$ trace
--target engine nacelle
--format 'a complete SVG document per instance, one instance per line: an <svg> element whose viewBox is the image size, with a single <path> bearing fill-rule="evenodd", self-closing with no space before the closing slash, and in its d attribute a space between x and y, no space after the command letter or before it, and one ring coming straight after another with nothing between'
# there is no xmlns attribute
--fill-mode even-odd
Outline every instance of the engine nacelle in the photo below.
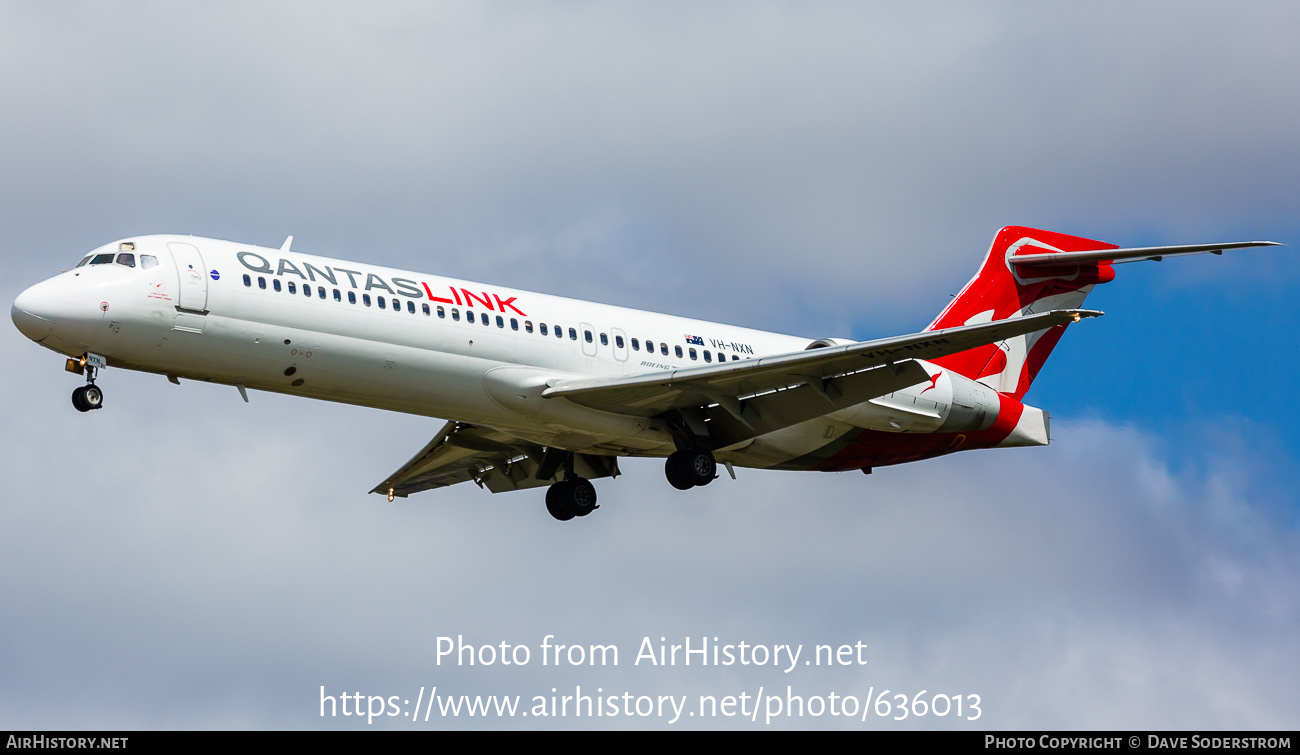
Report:
<svg viewBox="0 0 1300 755"><path fill-rule="evenodd" d="M959 374L945 370L944 374L951 383L952 391L948 414L943 425L938 429L942 432L966 432L989 429L997 419L1001 406L1001 401L997 392L985 385Z"/></svg>
<svg viewBox="0 0 1300 755"><path fill-rule="evenodd" d="M931 377L930 381L875 398L831 415L833 419L861 428L891 432L967 432L988 429L996 420L1000 407L999 395L987 386L927 362L917 360Z"/></svg>
<svg viewBox="0 0 1300 755"><path fill-rule="evenodd" d="M848 339L832 338L821 338L810 343L804 350L807 350L837 346L844 346L858 343L858 341Z"/></svg>

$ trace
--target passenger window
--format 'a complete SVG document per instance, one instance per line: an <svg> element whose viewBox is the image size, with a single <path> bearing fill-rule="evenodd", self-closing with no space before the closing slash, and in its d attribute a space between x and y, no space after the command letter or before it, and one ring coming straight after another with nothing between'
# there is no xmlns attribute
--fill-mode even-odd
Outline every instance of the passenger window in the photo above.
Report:
<svg viewBox="0 0 1300 755"><path fill-rule="evenodd" d="M430 316L431 314L430 306L426 303L422 303L422 311L425 316Z"/></svg>
<svg viewBox="0 0 1300 755"><path fill-rule="evenodd" d="M341 293L339 289L333 289L332 292L334 301L341 303L342 299Z"/></svg>
<svg viewBox="0 0 1300 755"><path fill-rule="evenodd" d="M387 300L382 297L376 297L377 306L381 309L387 309Z"/></svg>
<svg viewBox="0 0 1300 755"><path fill-rule="evenodd" d="M660 342L660 346L661 354L664 356L668 356L668 344ZM680 354L680 346L679 348L679 356Z"/></svg>
<svg viewBox="0 0 1300 755"><path fill-rule="evenodd" d="M617 348L624 348L624 337L620 335L615 337L615 343Z"/></svg>
<svg viewBox="0 0 1300 755"><path fill-rule="evenodd" d="M326 290L322 287L318 287L318 294L320 299L326 299Z"/></svg>
<svg viewBox="0 0 1300 755"><path fill-rule="evenodd" d="M440 319L445 319L446 313L444 307L438 305L437 310L437 314Z"/></svg>
<svg viewBox="0 0 1300 755"><path fill-rule="evenodd" d="M681 346L675 346L674 349L675 356L678 358L683 358L683 350Z"/></svg>
<svg viewBox="0 0 1300 755"><path fill-rule="evenodd" d="M159 263L156 257L152 255L140 255L141 269L150 269L159 265Z"/></svg>
<svg viewBox="0 0 1300 755"><path fill-rule="evenodd" d="M357 302L356 294L352 291L348 291L348 299L349 303L355 305Z"/></svg>
<svg viewBox="0 0 1300 755"><path fill-rule="evenodd" d="M634 337L631 341L632 350L640 351L639 340Z"/></svg>
<svg viewBox="0 0 1300 755"><path fill-rule="evenodd" d="M471 323L476 322L475 313L471 310L466 310L466 322Z"/></svg>
<svg viewBox="0 0 1300 755"><path fill-rule="evenodd" d="M712 358L711 354L709 350L704 350L703 353L704 361L708 362L712 362Z"/></svg>
<svg viewBox="0 0 1300 755"><path fill-rule="evenodd" d="M272 285L273 289L277 292L281 292L282 288L281 281L277 278L272 278Z"/></svg>
<svg viewBox="0 0 1300 755"><path fill-rule="evenodd" d="M607 347L609 342L607 334L601 332L600 337L601 346L602 345Z"/></svg>
<svg viewBox="0 0 1300 755"><path fill-rule="evenodd" d="M116 262L118 264L133 268L135 267L135 258L133 254L129 253L122 253L117 255Z"/></svg>
<svg viewBox="0 0 1300 755"><path fill-rule="evenodd" d="M91 260L89 264L94 265L113 263L114 256L111 252L94 256Z"/></svg>
<svg viewBox="0 0 1300 755"><path fill-rule="evenodd" d="M525 320L524 325L526 333L533 333L533 323L529 320Z"/></svg>
<svg viewBox="0 0 1300 755"><path fill-rule="evenodd" d="M408 300L407 304L408 314L415 314L415 307L413 301Z"/></svg>
<svg viewBox="0 0 1300 755"><path fill-rule="evenodd" d="M504 320L502 316L498 315L495 317L498 328L504 328Z"/></svg>
<svg viewBox="0 0 1300 755"><path fill-rule="evenodd" d="M548 326L544 323L539 323L539 331L541 335L545 336L549 336Z"/></svg>
<svg viewBox="0 0 1300 755"><path fill-rule="evenodd" d="M243 280L245 287L251 287L251 278L249 274L243 274Z"/></svg>
<svg viewBox="0 0 1300 755"><path fill-rule="evenodd" d="M568 329L570 339L576 341L577 339L577 331L573 327Z"/></svg>
<svg viewBox="0 0 1300 755"><path fill-rule="evenodd" d="M591 331L585 329L584 334L585 341L588 343L593 343L593 336Z"/></svg>
<svg viewBox="0 0 1300 755"><path fill-rule="evenodd" d="M479 317L481 322L485 327L490 326L490 316L486 315L487 314L483 314Z"/></svg>
<svg viewBox="0 0 1300 755"><path fill-rule="evenodd" d="M731 361L739 361L739 357L738 356L733 354L731 357Z"/></svg>
<svg viewBox="0 0 1300 755"><path fill-rule="evenodd" d="M311 287L305 284L302 288L303 293L306 297L310 298L312 296Z"/></svg>
<svg viewBox="0 0 1300 755"><path fill-rule="evenodd" d="M511 329L515 331L519 331L519 324L517 318L511 318Z"/></svg>
<svg viewBox="0 0 1300 755"><path fill-rule="evenodd" d="M287 283L288 292L291 294L297 294L296 284L292 280Z"/></svg>
<svg viewBox="0 0 1300 755"><path fill-rule="evenodd" d="M689 358L692 360L697 360L697 351L693 348L689 348Z"/></svg>
<svg viewBox="0 0 1300 755"><path fill-rule="evenodd" d="M453 308L451 311L453 321L460 321L460 314L458 309Z"/></svg>
<svg viewBox="0 0 1300 755"><path fill-rule="evenodd" d="M392 308L394 312L400 312L401 308L400 301L394 297L392 300Z"/></svg>
<svg viewBox="0 0 1300 755"><path fill-rule="evenodd" d="M265 290L267 288L265 278L260 276L259 275L258 281L258 285L259 289Z"/></svg>
<svg viewBox="0 0 1300 755"><path fill-rule="evenodd" d="M369 294L362 294L362 301L364 306L369 307L371 306L371 298Z"/></svg>
<svg viewBox="0 0 1300 755"><path fill-rule="evenodd" d="M554 331L557 338L562 338L563 336L562 330L561 326L554 326Z"/></svg>

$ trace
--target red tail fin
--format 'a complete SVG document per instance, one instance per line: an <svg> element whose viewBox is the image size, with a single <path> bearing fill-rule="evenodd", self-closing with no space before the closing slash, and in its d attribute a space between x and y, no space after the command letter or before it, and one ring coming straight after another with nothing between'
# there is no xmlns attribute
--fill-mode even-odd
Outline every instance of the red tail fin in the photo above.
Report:
<svg viewBox="0 0 1300 755"><path fill-rule="evenodd" d="M927 329L932 330L1011 318L1050 310L1080 307L1095 284L1109 282L1115 276L1112 267L1104 262L1065 263L1037 266L1020 265L1016 270L1006 261L1007 255L1033 253L1034 248L1046 251L1082 251L1117 248L1111 244L1058 233L1009 225L998 232L980 270ZM1061 326L934 360L939 365L987 385L1002 393L1021 399L1066 328Z"/></svg>

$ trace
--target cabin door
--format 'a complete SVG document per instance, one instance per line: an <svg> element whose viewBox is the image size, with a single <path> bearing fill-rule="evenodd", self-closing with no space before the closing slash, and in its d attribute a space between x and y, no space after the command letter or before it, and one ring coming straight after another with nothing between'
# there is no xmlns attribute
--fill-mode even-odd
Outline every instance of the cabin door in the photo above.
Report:
<svg viewBox="0 0 1300 755"><path fill-rule="evenodd" d="M202 313L207 312L207 275L201 253L197 247L188 243L173 242L167 244L174 263L178 278L179 301L177 309Z"/></svg>

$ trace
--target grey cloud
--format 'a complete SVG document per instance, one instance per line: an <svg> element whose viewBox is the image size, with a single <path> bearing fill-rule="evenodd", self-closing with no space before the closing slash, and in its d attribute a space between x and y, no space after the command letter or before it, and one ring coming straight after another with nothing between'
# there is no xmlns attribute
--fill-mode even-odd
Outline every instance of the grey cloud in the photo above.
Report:
<svg viewBox="0 0 1300 755"><path fill-rule="evenodd" d="M382 262L440 267L452 273L663 308L687 306L705 316L779 328L798 318L849 330L864 300L904 309L898 320L918 324L938 308L914 303L961 285L998 225L1037 224L1119 240L1139 234L1173 242L1224 225L1265 232L1295 187L1289 138L1298 118L1293 102L1276 94L1291 89L1294 49L1277 36L1292 12L1286 6L1052 9L947 6L928 14L858 6L722 5L690 12L629 6L589 8L393 5L383 14L310 4L105 8L91 4L77 14L31 6L9 8L8 129L26 133L31 142L5 159L6 169L28 179L7 189L10 206L99 216L99 227L132 232L181 230L224 236L237 229L268 245L295 231L312 250L344 256L362 248ZM646 270L644 258L686 273L670 293ZM600 285L611 278L627 282L615 291Z"/></svg>

